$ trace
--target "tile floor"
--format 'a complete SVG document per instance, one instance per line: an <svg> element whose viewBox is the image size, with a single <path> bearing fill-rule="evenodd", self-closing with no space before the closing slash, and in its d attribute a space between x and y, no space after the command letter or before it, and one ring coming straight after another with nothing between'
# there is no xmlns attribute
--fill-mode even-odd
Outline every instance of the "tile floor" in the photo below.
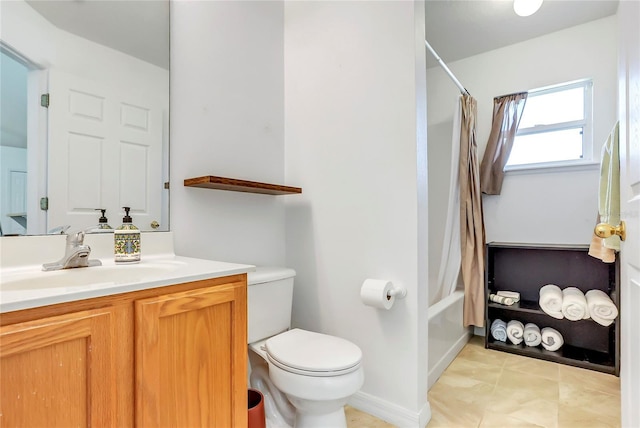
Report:
<svg viewBox="0 0 640 428"><path fill-rule="evenodd" d="M620 383L618 377L588 370L486 349L482 337L474 336L450 365L428 393L432 416L427 428L543 427L548 428L620 428ZM352 408L347 408L348 428L388 428L392 425Z"/></svg>

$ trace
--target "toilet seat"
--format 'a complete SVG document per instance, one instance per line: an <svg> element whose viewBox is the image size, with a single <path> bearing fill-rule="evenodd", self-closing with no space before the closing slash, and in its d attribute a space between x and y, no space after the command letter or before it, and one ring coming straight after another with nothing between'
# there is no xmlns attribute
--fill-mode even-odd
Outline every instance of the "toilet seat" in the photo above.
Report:
<svg viewBox="0 0 640 428"><path fill-rule="evenodd" d="M268 361L281 369L291 373L309 376L325 377L338 376L353 372L360 367L362 353L359 347L344 339L332 336L300 329L292 329L267 340L265 345Z"/></svg>

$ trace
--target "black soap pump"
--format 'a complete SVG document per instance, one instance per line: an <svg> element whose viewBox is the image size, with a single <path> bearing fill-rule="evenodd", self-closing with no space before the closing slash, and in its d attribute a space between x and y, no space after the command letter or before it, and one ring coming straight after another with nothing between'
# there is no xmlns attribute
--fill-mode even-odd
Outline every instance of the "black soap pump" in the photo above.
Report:
<svg viewBox="0 0 640 428"><path fill-rule="evenodd" d="M140 230L134 225L133 225L131 216L129 215L130 207L123 207L125 214L122 225L114 230L114 247L115 263L135 263L140 261L140 250L141 244Z"/></svg>
<svg viewBox="0 0 640 428"><path fill-rule="evenodd" d="M96 229L100 232L113 231L113 228L108 224L108 220L105 215L106 211L106 209L99 208L101 209L96 209L96 211L101 211L101 217L99 218L98 225Z"/></svg>

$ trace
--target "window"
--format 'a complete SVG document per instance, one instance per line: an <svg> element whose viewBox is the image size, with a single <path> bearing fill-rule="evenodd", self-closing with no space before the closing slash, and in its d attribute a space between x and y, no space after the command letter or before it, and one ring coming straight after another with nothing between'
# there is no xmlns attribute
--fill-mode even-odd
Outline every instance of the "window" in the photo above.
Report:
<svg viewBox="0 0 640 428"><path fill-rule="evenodd" d="M591 160L592 148L591 122L592 116L592 81L585 80L538 90L529 91L524 110L509 158L506 167L533 166L565 165L575 163L581 163Z"/></svg>

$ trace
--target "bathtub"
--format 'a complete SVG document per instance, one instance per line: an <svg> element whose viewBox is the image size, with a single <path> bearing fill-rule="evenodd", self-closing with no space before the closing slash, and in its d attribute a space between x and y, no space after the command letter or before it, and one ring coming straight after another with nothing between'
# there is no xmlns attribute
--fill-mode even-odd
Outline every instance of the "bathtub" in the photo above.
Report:
<svg viewBox="0 0 640 428"><path fill-rule="evenodd" d="M472 327L463 328L463 307L464 291L456 290L453 294L430 306L428 312L428 388L430 389L447 367L454 359L471 337L473 333Z"/></svg>

